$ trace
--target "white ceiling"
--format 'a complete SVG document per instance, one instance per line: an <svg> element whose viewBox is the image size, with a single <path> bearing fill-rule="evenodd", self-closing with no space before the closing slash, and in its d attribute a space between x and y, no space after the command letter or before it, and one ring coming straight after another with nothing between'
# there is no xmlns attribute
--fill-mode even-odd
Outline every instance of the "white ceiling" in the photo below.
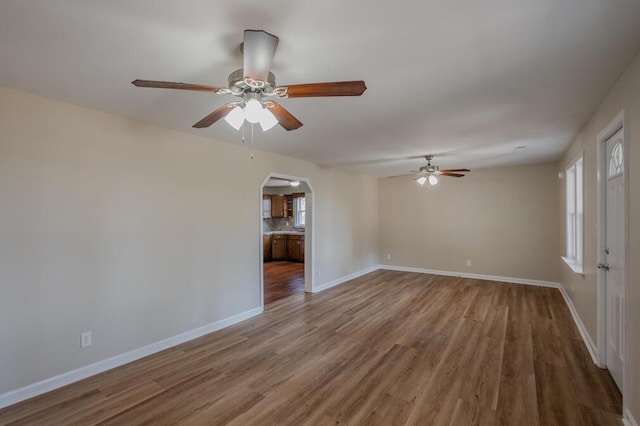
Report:
<svg viewBox="0 0 640 426"><path fill-rule="evenodd" d="M281 37L273 68L278 84L365 79L368 89L362 97L342 98L289 99L280 102L305 124L301 129L288 132L278 126L266 133L255 132L256 148L324 164L382 176L405 173L425 163L418 155L440 154L434 163L444 167L479 167L547 161L558 158L640 48L640 0L461 0L329 1L257 0L215 1L189 0L99 1L75 0L41 1L3 0L0 4L0 84L76 104L228 142L240 143L240 134L222 121L203 131L190 126L232 98L196 92L136 88L129 83L136 78L226 86L228 74L243 64L239 49L244 29L262 29Z"/></svg>
<svg viewBox="0 0 640 426"><path fill-rule="evenodd" d="M275 178L270 178L266 183L264 186L267 187L290 187L290 180L281 179Z"/></svg>

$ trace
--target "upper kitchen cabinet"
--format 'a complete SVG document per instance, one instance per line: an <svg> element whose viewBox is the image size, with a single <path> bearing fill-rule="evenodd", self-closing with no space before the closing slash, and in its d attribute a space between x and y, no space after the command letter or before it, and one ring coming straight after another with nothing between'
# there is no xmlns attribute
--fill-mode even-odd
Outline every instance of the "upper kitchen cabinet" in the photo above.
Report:
<svg viewBox="0 0 640 426"><path fill-rule="evenodd" d="M278 218L282 218L286 217L287 210L286 205L287 200L285 195L271 195L271 217Z"/></svg>
<svg viewBox="0 0 640 426"><path fill-rule="evenodd" d="M263 194L262 209L262 217L265 218L271 218L272 216L272 204L271 195L269 195L265 194L264 196Z"/></svg>
<svg viewBox="0 0 640 426"><path fill-rule="evenodd" d="M285 198L286 217L291 218L293 217L293 200L292 195L286 195Z"/></svg>

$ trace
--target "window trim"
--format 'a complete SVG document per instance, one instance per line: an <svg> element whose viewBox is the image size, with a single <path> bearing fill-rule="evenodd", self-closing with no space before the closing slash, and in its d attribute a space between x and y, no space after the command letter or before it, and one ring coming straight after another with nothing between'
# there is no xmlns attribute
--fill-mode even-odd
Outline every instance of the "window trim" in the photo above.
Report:
<svg viewBox="0 0 640 426"><path fill-rule="evenodd" d="M565 179L565 243L566 241L565 254L561 258L571 269L576 274L584 274L584 155L582 151L579 156L572 161L565 169L564 173Z"/></svg>

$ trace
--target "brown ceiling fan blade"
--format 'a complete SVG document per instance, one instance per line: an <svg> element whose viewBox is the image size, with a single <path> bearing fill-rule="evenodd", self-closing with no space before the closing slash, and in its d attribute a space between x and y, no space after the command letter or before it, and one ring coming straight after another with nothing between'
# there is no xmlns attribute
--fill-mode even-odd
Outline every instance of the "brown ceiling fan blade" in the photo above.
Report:
<svg viewBox="0 0 640 426"><path fill-rule="evenodd" d="M137 87L158 88L185 90L208 92L215 93L221 88L210 86L177 82L156 81L135 79L137 80L132 81L132 84Z"/></svg>
<svg viewBox="0 0 640 426"><path fill-rule="evenodd" d="M287 110L279 104L275 102L271 102L272 104L268 110L275 116L279 123L282 127L289 131L297 129L303 125L300 121Z"/></svg>
<svg viewBox="0 0 640 426"><path fill-rule="evenodd" d="M386 178L394 178L407 177L411 177L415 176L415 173L412 173L410 174L397 175L389 176Z"/></svg>
<svg viewBox="0 0 640 426"><path fill-rule="evenodd" d="M281 86L287 88L287 94L289 98L312 97L341 96L361 96L367 88L364 81L346 81L344 82L336 82L318 83L302 84L286 86Z"/></svg>
<svg viewBox="0 0 640 426"><path fill-rule="evenodd" d="M439 171L443 172L470 172L470 170L468 169L446 169L442 170Z"/></svg>
<svg viewBox="0 0 640 426"><path fill-rule="evenodd" d="M262 30L244 30L243 55L243 77L258 81L267 82L273 59L279 42L279 38Z"/></svg>
<svg viewBox="0 0 640 426"><path fill-rule="evenodd" d="M445 171L441 171L437 174L443 176L458 177L462 177L466 176L464 174L448 172Z"/></svg>
<svg viewBox="0 0 640 426"><path fill-rule="evenodd" d="M236 103L231 103L224 105L205 117L197 123L192 126L195 128L205 128L210 126L217 121L225 117L236 105Z"/></svg>

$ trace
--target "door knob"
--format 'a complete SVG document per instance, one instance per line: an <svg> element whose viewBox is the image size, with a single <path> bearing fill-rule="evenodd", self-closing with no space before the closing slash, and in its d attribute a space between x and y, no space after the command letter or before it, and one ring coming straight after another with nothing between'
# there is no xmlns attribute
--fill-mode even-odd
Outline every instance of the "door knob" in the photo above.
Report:
<svg viewBox="0 0 640 426"><path fill-rule="evenodd" d="M597 266L598 269L605 269L603 270L607 271L611 268L610 267L608 263L598 263Z"/></svg>

